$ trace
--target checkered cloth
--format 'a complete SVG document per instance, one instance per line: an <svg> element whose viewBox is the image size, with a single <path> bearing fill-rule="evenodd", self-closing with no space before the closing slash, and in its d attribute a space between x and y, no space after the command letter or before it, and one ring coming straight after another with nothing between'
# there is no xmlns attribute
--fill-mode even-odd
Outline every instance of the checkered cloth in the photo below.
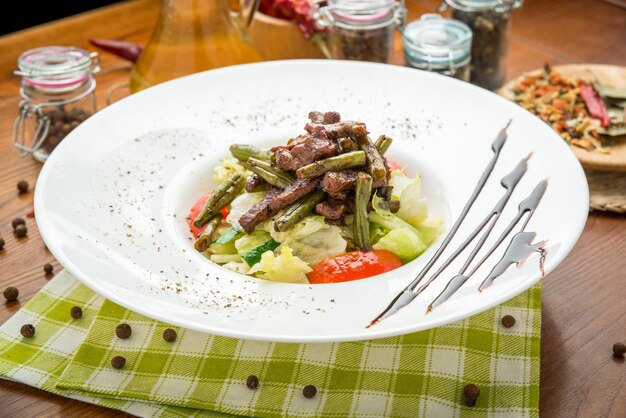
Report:
<svg viewBox="0 0 626 418"><path fill-rule="evenodd" d="M178 335L174 343L165 342L161 334L169 326L134 313L100 297L65 272L58 275L35 297L0 328L0 376L58 394L148 417L192 416L221 417L234 415L268 417L478 417L482 416L501 417L538 416L540 321L540 285L491 310L454 324L403 336L360 342L314 344L295 344L249 341L204 334L174 327ZM479 385L481 393L474 408L463 405L463 387L469 383ZM130 338L121 340L115 336L115 327L122 322L130 324L133 331ZM37 332L31 340L20 337L20 326L32 322ZM259 377L260 385L256 390L247 389L245 381L251 373ZM313 399L302 396L302 388L311 383L319 390ZM517 323L511 328L503 328L499 319L506 314L514 316ZM126 357L126 366L120 370L112 368L111 359L118 355ZM83 307L82 319L71 319L70 310L74 306Z"/></svg>

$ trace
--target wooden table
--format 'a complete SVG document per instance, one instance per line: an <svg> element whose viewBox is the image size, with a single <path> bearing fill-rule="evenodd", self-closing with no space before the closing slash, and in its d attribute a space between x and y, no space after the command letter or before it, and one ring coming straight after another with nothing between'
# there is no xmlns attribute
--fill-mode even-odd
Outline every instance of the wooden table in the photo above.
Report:
<svg viewBox="0 0 626 418"><path fill-rule="evenodd" d="M540 409L542 417L623 417L626 410L626 363L611 356L613 342L626 341L625 303L626 299L626 217L595 213L590 216L580 240L570 255L544 282L541 358L541 394ZM16 181L25 179L34 187L41 165L30 158L20 159L11 143L11 131L18 104L18 80L12 73L18 53L34 47L53 44L70 45L88 48L87 37L116 38L146 43L157 16L158 1L139 0L123 3L37 27L0 38L0 234L6 241L5 251L0 251L0 290L12 284L20 289L20 302L0 306L0 323L4 322L35 294L48 281L41 266L50 261L58 272L60 268L42 242L33 219L28 219L29 237L16 241L11 231L11 219L25 215L32 207L33 192L17 196ZM524 7L514 13L508 69L509 78L549 62L553 64L590 62L626 65L626 9L596 0L526 0ZM109 417L129 416L123 413L60 397L16 383L0 381L0 416ZM104 93L114 84L127 80L128 70L123 68L98 77L99 105L104 107ZM411 19L433 10L438 2L434 0L407 0ZM121 60L103 52L102 56L104 71L126 66ZM396 59L400 62L400 45L396 42Z"/></svg>

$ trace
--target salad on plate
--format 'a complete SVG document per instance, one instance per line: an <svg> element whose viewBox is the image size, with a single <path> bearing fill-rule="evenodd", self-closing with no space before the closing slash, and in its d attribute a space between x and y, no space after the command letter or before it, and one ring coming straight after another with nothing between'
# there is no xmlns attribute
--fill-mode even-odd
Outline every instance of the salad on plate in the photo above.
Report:
<svg viewBox="0 0 626 418"><path fill-rule="evenodd" d="M403 169L385 156L393 141L383 134L373 142L364 123L356 121L343 121L337 112L311 112L304 133L288 140L286 144L267 149L245 144L236 144L229 147L232 155L223 157L219 166L214 168L214 178L220 185L197 201L187 217L195 248L216 264L239 273L270 281L307 284L334 283L367 278L395 269L415 259L444 232L443 220L429 218L427 198L421 197L421 178L407 176Z"/></svg>

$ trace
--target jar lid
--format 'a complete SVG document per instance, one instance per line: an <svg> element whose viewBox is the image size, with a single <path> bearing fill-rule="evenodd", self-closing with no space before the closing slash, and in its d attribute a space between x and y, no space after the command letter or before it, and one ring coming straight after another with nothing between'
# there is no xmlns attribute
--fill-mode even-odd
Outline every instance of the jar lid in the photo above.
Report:
<svg viewBox="0 0 626 418"><path fill-rule="evenodd" d="M13 73L23 77L23 82L36 86L45 87L69 87L84 82L100 69L97 53L91 53L80 48L60 46L47 46L33 49L22 53L18 59L18 70Z"/></svg>
<svg viewBox="0 0 626 418"><path fill-rule="evenodd" d="M446 0L444 1L454 8L465 11L476 11L492 9L499 11L505 11L521 7L523 3L523 0Z"/></svg>
<svg viewBox="0 0 626 418"><path fill-rule="evenodd" d="M347 24L357 26L362 26L375 25L379 23L385 23L396 18L396 11L397 5L396 0L328 0L324 9L332 13L331 19L338 24Z"/></svg>
<svg viewBox="0 0 626 418"><path fill-rule="evenodd" d="M403 45L408 58L412 61L420 63L425 63L447 67L451 64L463 64L469 60L472 40L472 30L465 24L457 20L446 19L436 14L426 14L419 19L408 24L403 31Z"/></svg>

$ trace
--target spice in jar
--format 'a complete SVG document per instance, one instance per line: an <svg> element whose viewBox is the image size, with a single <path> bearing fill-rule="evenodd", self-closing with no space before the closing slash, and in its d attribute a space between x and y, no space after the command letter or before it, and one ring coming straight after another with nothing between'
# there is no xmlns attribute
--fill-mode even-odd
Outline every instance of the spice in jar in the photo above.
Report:
<svg viewBox="0 0 626 418"><path fill-rule="evenodd" d="M452 18L463 22L470 27L473 33L470 82L490 90L495 90L504 84L506 69L506 63L508 47L508 35L512 10L521 6L522 0L445 0L452 8Z"/></svg>
<svg viewBox="0 0 626 418"><path fill-rule="evenodd" d="M326 33L328 48L331 58L337 59L369 61L385 63L390 62L393 43L393 37L395 29L402 26L406 15L406 11L403 1L389 0L368 1L356 0L328 0L325 6L319 7L317 2L314 7L318 7L313 16L316 23L320 28L327 29Z"/></svg>
<svg viewBox="0 0 626 418"><path fill-rule="evenodd" d="M472 36L472 32L467 25L459 21L444 18L436 14L425 14L419 20L408 23L403 32L403 43L406 65L415 68L451 76L469 82Z"/></svg>
<svg viewBox="0 0 626 418"><path fill-rule="evenodd" d="M18 70L14 73L22 77L20 93L22 98L13 134L13 143L19 150L22 157L32 153L35 159L43 162L57 145L76 127L96 111L95 87L96 83L93 76L100 68L97 55L78 48L54 46L32 49L22 54L18 59ZM26 141L27 136L31 136L30 143Z"/></svg>

